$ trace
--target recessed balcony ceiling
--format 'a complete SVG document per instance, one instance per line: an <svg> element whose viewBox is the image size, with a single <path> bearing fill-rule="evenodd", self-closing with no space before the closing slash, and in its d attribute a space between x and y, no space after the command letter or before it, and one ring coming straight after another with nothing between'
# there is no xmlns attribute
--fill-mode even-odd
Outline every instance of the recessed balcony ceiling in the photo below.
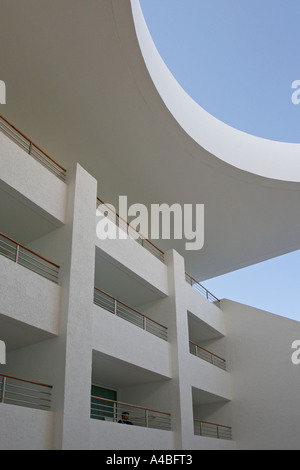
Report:
<svg viewBox="0 0 300 470"><path fill-rule="evenodd" d="M10 121L62 165L67 168L78 162L98 180L98 195L104 200L118 206L118 195L127 195L129 204L139 202L149 206L155 203L205 204L205 246L199 251L185 251L185 240L152 240L162 249L174 248L185 256L187 272L200 280L231 271L300 248L299 236L300 222L300 164L298 160L299 145L273 142L253 137L229 127L207 114L189 98L170 74L155 50L142 16L138 0L55 0L2 0L0 22L1 33L0 68L0 79L5 81L7 90L6 104L0 106L0 112Z"/></svg>

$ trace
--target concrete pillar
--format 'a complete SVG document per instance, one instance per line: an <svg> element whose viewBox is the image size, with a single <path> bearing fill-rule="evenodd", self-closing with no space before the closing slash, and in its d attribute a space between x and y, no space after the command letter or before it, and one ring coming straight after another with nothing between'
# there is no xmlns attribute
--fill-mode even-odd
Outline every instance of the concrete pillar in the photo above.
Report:
<svg viewBox="0 0 300 470"><path fill-rule="evenodd" d="M193 432L193 420L192 397L191 385L189 382L188 370L189 350L189 339L186 294L184 258L174 250L169 250L165 255L165 260L168 267L168 280L169 296L166 300L168 304L169 315L168 330L171 352L172 368L171 401L172 425L174 432L174 446L176 450L188 448L188 440Z"/></svg>
<svg viewBox="0 0 300 470"><path fill-rule="evenodd" d="M61 260L60 282L62 291L60 336L56 341L56 362L57 374L55 382L54 399L55 420L54 439L54 449L89 449L91 371L92 365L92 322L95 255L95 219L97 183L79 164L67 171L68 196L66 224L59 232L59 237Z"/></svg>

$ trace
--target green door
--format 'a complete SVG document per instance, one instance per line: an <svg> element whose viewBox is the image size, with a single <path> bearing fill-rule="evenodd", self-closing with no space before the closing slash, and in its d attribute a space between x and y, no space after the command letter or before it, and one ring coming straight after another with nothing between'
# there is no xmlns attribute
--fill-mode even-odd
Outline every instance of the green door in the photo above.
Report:
<svg viewBox="0 0 300 470"><path fill-rule="evenodd" d="M116 391L104 388L92 384L91 391L92 396L91 401L91 418L102 420L108 419L109 420L113 420L114 416L114 403L107 401L98 399L103 398L108 400L117 401L117 393ZM100 397L98 398L92 398L94 397Z"/></svg>

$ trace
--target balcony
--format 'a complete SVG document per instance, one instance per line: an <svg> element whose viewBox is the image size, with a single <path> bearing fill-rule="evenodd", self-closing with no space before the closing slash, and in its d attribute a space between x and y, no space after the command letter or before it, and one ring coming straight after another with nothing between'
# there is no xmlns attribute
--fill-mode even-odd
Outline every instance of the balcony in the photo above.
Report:
<svg viewBox="0 0 300 470"><path fill-rule="evenodd" d="M51 404L52 386L7 375L0 374L0 403L4 403L37 409L44 410L51 410Z"/></svg>
<svg viewBox="0 0 300 470"><path fill-rule="evenodd" d="M139 232L126 221L116 212L108 205L98 197L97 200L97 209L111 221L120 229L126 233L128 237L133 239L146 249L158 259L164 263L164 252L143 235Z"/></svg>
<svg viewBox="0 0 300 470"><path fill-rule="evenodd" d="M53 449L54 412L51 409L52 386L31 381L7 375L0 374L0 426L2 431L0 435L0 450L49 450Z"/></svg>
<svg viewBox="0 0 300 470"><path fill-rule="evenodd" d="M128 424L140 427L171 431L171 414L139 406L101 398L95 396L91 396L91 418L115 423Z"/></svg>
<svg viewBox="0 0 300 470"><path fill-rule="evenodd" d="M26 152L50 171L63 181L65 181L66 177L66 169L65 169L48 155L39 147L26 136L12 124L0 114L0 130L15 143Z"/></svg>
<svg viewBox="0 0 300 470"><path fill-rule="evenodd" d="M185 275L186 282L199 292L204 296L206 297L206 299L213 303L217 306L219 307L220 303L220 300L215 296L201 284L190 275L186 272Z"/></svg>
<svg viewBox="0 0 300 470"><path fill-rule="evenodd" d="M218 424L205 421L202 421L195 418L194 423L194 434L196 435L213 438L219 439L232 440L232 428L228 426Z"/></svg>
<svg viewBox="0 0 300 470"><path fill-rule="evenodd" d="M59 276L59 271L60 267L54 263L44 258L38 254L15 241L2 233L0 233L0 254L13 261L49 280L57 284Z"/></svg>
<svg viewBox="0 0 300 470"><path fill-rule="evenodd" d="M167 327L155 321L119 300L118 300L109 294L95 287L94 292L94 301L95 305L103 308L109 312L121 318L156 336L166 341L167 341Z"/></svg>
<svg viewBox="0 0 300 470"><path fill-rule="evenodd" d="M192 341L189 341L190 349L190 353L224 370L226 370L226 360L220 357L208 350L202 347L196 343Z"/></svg>

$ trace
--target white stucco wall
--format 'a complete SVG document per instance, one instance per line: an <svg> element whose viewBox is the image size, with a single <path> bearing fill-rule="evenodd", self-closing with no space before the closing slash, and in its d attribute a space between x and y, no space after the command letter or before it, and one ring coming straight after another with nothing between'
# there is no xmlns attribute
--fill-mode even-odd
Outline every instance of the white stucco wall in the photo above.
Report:
<svg viewBox="0 0 300 470"><path fill-rule="evenodd" d="M5 450L51 450L53 447L53 426L54 416L52 412L27 408L13 405L0 403L0 426L1 430L0 437L0 449Z"/></svg>
<svg viewBox="0 0 300 470"><path fill-rule="evenodd" d="M167 295L168 291L167 282L167 268L165 264L154 256L153 254L143 247L136 241L130 238L126 240L110 239L100 240L96 235L95 240L96 245L101 251L102 255L111 261L117 263L118 267L126 272L130 275L136 278L141 278L151 289L159 294ZM97 225L98 220L96 220Z"/></svg>
<svg viewBox="0 0 300 470"><path fill-rule="evenodd" d="M190 437L190 444L192 449L196 450L213 451L211 450L219 451L232 450L236 450L236 442L232 440L228 440L212 438L207 437L203 436L195 436L197 435Z"/></svg>
<svg viewBox="0 0 300 470"><path fill-rule="evenodd" d="M130 449L139 450L145 450L152 449L154 450L173 449L173 433L168 431L144 428L136 426L128 426L117 423L106 422L98 420L92 419L90 421L91 434L90 443L90 450L104 449L107 450L126 450Z"/></svg>
<svg viewBox="0 0 300 470"><path fill-rule="evenodd" d="M117 317L111 313L98 306L94 306L93 319L93 349L104 353L110 356L165 376L170 378L169 343L163 340L121 318Z"/></svg>
<svg viewBox="0 0 300 470"><path fill-rule="evenodd" d="M233 399L230 404L233 432L234 438L237 442L238 449L272 449L299 449L299 431L300 413L299 404L300 366L294 365L291 360L292 352L291 345L293 341L300 338L300 323L286 318L223 299L222 304L226 322L227 336L225 340L228 363L230 373Z"/></svg>
<svg viewBox="0 0 300 470"><path fill-rule="evenodd" d="M46 331L53 334L58 334L60 311L60 286L48 280L26 268L0 255L0 313L14 319Z"/></svg>
<svg viewBox="0 0 300 470"><path fill-rule="evenodd" d="M187 362L187 368L189 376L189 380L192 386L220 397L220 402L223 398L231 401L232 397L230 381L230 376L228 372L221 369L200 358L191 354Z"/></svg>
<svg viewBox="0 0 300 470"><path fill-rule="evenodd" d="M61 182L3 137L3 181L15 191L22 193L52 218L60 221L59 228L32 242L30 246L62 265L59 286L0 255L0 314L25 325L51 334L45 340L9 353L7 373L53 385L53 411L56 415L56 437L53 444L53 414L0 404L0 421L6 431L0 437L1 448L67 448L82 447L114 449L130 448L147 449L194 448L198 449L247 448L256 449L299 448L298 429L300 414L298 410L299 370L291 361L293 341L300 340L300 323L226 300L221 301L221 310L185 282L184 259L174 250L167 251L164 264L133 240L98 240L95 234L96 181L79 166L69 170L68 185ZM172 432L132 427L130 432L114 424L90 420L90 384L93 350L110 358L111 364L126 365L143 372L140 381L129 383L118 391L118 400L172 413ZM95 248L105 257L130 276L140 280L157 294L157 300L141 306L140 310L168 327L168 343L93 304L95 261ZM228 369L224 372L189 353L189 327L199 320L199 329L204 325L217 334L208 342L215 352L226 359ZM193 420L197 413L198 418L231 425L234 442L225 442L193 435ZM24 159L25 176L34 171L47 191L42 191L39 185L26 183L19 166ZM68 207L66 212L66 190L68 190ZM201 403L201 396L209 401ZM199 401L193 404L193 397Z"/></svg>
<svg viewBox="0 0 300 470"><path fill-rule="evenodd" d="M198 318L203 321L212 328L219 332L220 336L226 334L226 330L224 320L224 316L220 308L211 302L206 299L203 295L194 288L187 283L186 284L186 288L187 310L189 311Z"/></svg>
<svg viewBox="0 0 300 470"><path fill-rule="evenodd" d="M32 157L19 147L0 131L0 164L1 184L13 191L15 195L20 194L23 202L27 198L27 204L31 204L38 211L53 222L64 223L66 214L67 185Z"/></svg>

